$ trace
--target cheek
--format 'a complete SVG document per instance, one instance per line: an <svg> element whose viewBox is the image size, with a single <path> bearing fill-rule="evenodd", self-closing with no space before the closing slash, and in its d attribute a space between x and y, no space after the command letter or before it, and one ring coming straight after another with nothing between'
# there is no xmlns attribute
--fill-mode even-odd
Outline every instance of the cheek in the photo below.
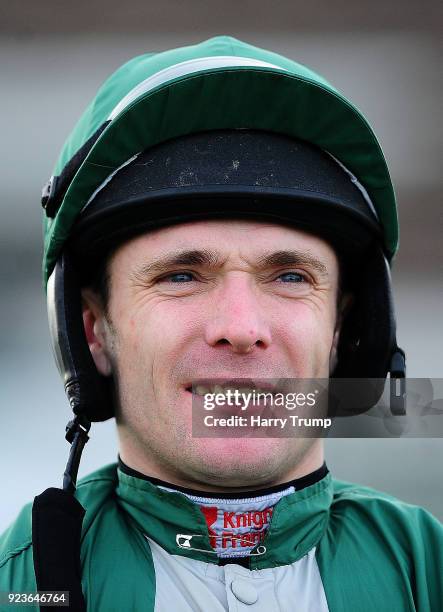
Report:
<svg viewBox="0 0 443 612"><path fill-rule="evenodd" d="M190 306L179 308L171 301L165 300L129 319L128 324L124 331L127 337L125 342L129 365L136 368L143 368L145 378L153 385L170 376L177 361L183 360L183 354L192 347L193 341L201 330L203 312Z"/></svg>
<svg viewBox="0 0 443 612"><path fill-rule="evenodd" d="M182 306L172 302L164 302L159 307L152 310L149 317L145 321L144 329L142 331L144 338L150 343L154 350L167 354L175 351L182 347L184 342L189 342L198 328L201 328L204 314L204 309L198 309L190 305Z"/></svg>
<svg viewBox="0 0 443 612"><path fill-rule="evenodd" d="M291 307L287 312L281 313L275 324L278 331L274 338L280 337L281 346L286 346L290 356L290 360L299 376L313 376L318 375L318 367L322 368L328 361L334 333L334 313L326 309L319 310L310 303L303 303L299 302Z"/></svg>

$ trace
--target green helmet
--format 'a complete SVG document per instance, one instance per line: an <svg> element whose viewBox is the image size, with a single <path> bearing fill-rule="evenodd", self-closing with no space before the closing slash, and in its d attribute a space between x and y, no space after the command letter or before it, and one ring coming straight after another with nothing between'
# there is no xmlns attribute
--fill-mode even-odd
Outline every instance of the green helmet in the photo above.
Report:
<svg viewBox="0 0 443 612"><path fill-rule="evenodd" d="M275 132L306 141L330 153L346 167L366 190L378 216L383 232L383 245L388 260L394 255L398 244L398 227L394 191L384 156L377 139L363 114L348 100L322 77L311 70L278 54L255 47L230 37L214 37L199 44L158 53L142 55L129 61L106 80L65 143L50 180L44 189L42 201L46 212L44 230L44 280L46 284L74 223L96 189L114 172L139 152L171 139L201 131L242 128Z"/></svg>

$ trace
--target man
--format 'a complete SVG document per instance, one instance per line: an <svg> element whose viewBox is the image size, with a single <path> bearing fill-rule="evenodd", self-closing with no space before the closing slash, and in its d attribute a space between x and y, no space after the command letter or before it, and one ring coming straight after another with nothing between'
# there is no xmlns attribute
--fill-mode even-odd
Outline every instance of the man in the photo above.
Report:
<svg viewBox="0 0 443 612"><path fill-rule="evenodd" d="M27 507L1 540L0 587L6 591L69 591L71 609L99 610L440 610L442 600L442 527L429 513L371 489L334 480L324 463L322 438L278 436L194 437L192 419L206 394L262 390L276 392L280 380L404 376L404 353L397 347L388 266L397 248L397 223L393 189L379 144L362 115L321 77L288 59L226 37L219 37L194 46L133 59L106 82L68 140L42 199L46 214L44 267L51 329L57 360L75 417L68 427L67 438L72 444L63 490L49 489ZM119 465L106 467L76 484L78 464L91 422L116 416L120 445ZM371 407L359 398L352 410L359 413Z"/></svg>

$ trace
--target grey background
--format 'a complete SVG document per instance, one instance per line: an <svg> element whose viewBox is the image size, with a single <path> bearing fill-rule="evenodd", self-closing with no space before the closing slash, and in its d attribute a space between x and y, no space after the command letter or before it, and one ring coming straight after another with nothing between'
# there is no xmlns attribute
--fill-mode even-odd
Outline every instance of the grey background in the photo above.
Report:
<svg viewBox="0 0 443 612"><path fill-rule="evenodd" d="M6 527L24 503L48 486L59 486L68 450L63 428L70 415L50 350L40 272L41 250L41 211L38 194L50 173L64 139L102 81L123 62L137 54L198 42L216 34L228 34L286 55L319 71L361 108L378 135L389 163L398 195L401 227L401 247L393 273L400 343L407 351L409 376L443 378L442 349L442 216L440 203L441 117L441 48L438 36L442 20L438 2L402 1L359 3L349 1L233 2L213 3L194 0L185 2L52 2L48 0L9 2L0 1L0 68L1 72L0 155L0 264L1 286L0 321L0 401L1 405L0 460L0 532ZM335 476L382 489L407 501L425 506L443 520L443 440L359 440L328 440L326 461ZM82 461L80 476L116 458L116 439L113 422L95 425Z"/></svg>

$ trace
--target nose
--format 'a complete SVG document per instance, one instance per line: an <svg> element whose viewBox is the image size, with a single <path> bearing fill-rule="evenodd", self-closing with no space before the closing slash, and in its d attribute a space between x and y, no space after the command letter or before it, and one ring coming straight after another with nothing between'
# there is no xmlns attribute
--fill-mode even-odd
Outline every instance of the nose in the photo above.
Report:
<svg viewBox="0 0 443 612"><path fill-rule="evenodd" d="M206 327L206 342L212 347L224 345L228 345L234 353L247 354L258 348L267 348L271 342L271 331L258 295L250 285L247 278L236 278L234 279L226 280L215 296L214 307L208 319Z"/></svg>

